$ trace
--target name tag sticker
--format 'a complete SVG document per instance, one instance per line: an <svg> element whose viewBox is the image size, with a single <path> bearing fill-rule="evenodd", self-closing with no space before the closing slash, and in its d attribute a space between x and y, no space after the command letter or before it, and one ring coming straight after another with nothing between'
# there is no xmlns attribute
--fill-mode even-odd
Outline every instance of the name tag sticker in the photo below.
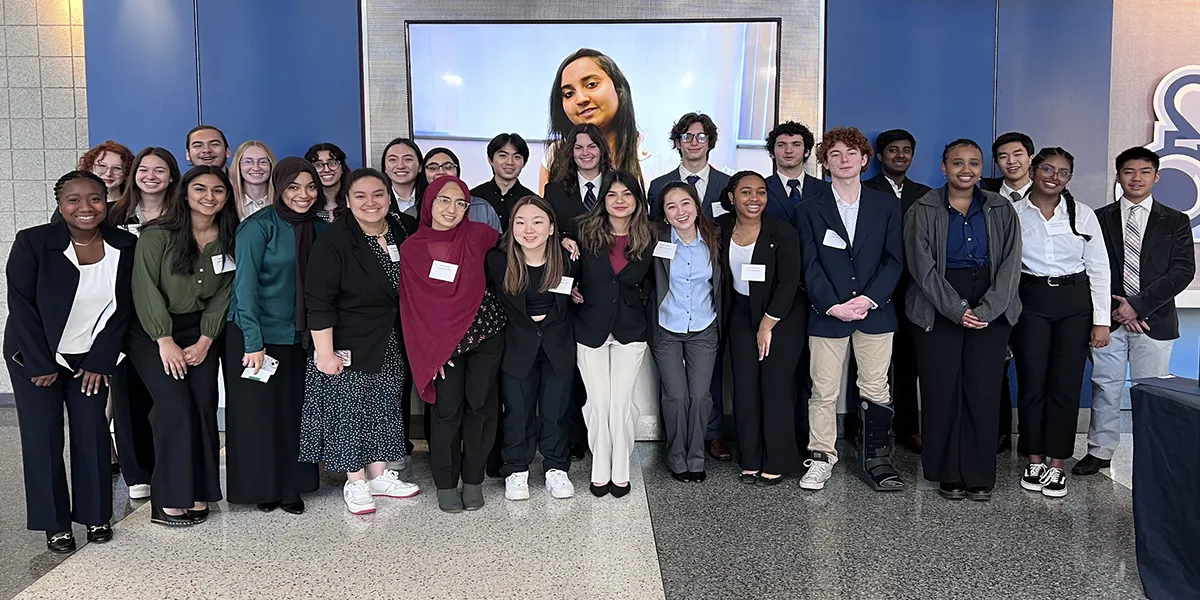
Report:
<svg viewBox="0 0 1200 600"><path fill-rule="evenodd" d="M711 204L711 207L713 218L715 218L727 213L728 211L724 208L720 202L715 202Z"/></svg>
<svg viewBox="0 0 1200 600"><path fill-rule="evenodd" d="M431 269L429 276L433 279L448 282L454 282L458 269L458 265L441 261L434 260Z"/></svg>
<svg viewBox="0 0 1200 600"><path fill-rule="evenodd" d="M661 241L657 243L653 253L653 257L663 258L669 260L673 260L678 246L672 242Z"/></svg>
<svg viewBox="0 0 1200 600"><path fill-rule="evenodd" d="M741 269L740 280L748 282L761 282L765 281L765 265L761 264L744 264Z"/></svg>
<svg viewBox="0 0 1200 600"><path fill-rule="evenodd" d="M235 271L236 267L236 264L232 256L227 255L212 256L212 262L214 271L218 274Z"/></svg>
<svg viewBox="0 0 1200 600"><path fill-rule="evenodd" d="M397 246L393 244L387 245L387 249L391 262L400 262L400 256L399 251Z"/></svg>
<svg viewBox="0 0 1200 600"><path fill-rule="evenodd" d="M1045 224L1046 234L1052 236L1073 234L1068 221L1057 221L1055 222L1046 222Z"/></svg>
<svg viewBox="0 0 1200 600"><path fill-rule="evenodd" d="M560 280L559 285L549 290L552 293L568 295L570 294L573 286L574 280L572 277L563 276Z"/></svg>
<svg viewBox="0 0 1200 600"><path fill-rule="evenodd" d="M830 229L826 229L823 244L823 245L837 249L843 249L847 248L847 243L834 231Z"/></svg>

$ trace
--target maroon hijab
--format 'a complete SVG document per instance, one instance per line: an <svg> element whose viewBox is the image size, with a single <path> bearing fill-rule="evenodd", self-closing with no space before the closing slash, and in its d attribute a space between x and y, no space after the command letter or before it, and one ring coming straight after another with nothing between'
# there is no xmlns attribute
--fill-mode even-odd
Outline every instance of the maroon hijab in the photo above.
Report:
<svg viewBox="0 0 1200 600"><path fill-rule="evenodd" d="M472 323L481 305L486 286L484 260L488 250L495 246L499 234L487 224L471 222L467 213L456 227L446 231L438 231L432 228L432 210L437 196L447 184L458 185L468 202L471 196L467 185L456 177L442 176L430 183L421 200L419 229L401 245L399 302L405 346L419 396L430 405L436 401L433 381L438 369L446 363ZM458 265L454 282L447 282L431 278L430 273L435 260Z"/></svg>

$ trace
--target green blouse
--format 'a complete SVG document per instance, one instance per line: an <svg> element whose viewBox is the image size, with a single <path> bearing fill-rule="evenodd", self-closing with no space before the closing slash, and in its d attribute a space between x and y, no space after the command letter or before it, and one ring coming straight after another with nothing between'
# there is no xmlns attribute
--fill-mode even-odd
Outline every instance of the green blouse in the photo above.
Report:
<svg viewBox="0 0 1200 600"><path fill-rule="evenodd" d="M209 243L202 251L190 274L180 275L171 272L172 246L169 231L156 227L142 230L136 249L133 278L134 305L141 325L151 338L155 340L173 335L172 315L202 312L201 334L212 339L217 338L223 329L232 291L234 273L233 269L217 274L213 258L223 256L217 241ZM226 261L226 265L232 265L232 261Z"/></svg>

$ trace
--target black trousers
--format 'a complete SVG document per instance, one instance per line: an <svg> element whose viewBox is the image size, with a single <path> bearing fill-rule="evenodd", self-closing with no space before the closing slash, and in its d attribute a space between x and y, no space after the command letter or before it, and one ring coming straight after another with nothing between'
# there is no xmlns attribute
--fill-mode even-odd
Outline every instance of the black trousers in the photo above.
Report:
<svg viewBox="0 0 1200 600"><path fill-rule="evenodd" d="M938 314L929 332L910 324L915 344L921 395L925 407L921 414L923 444L922 461L925 479L942 483L960 483L968 487L992 488L996 475L996 421L1001 400L999 388L1011 326L1002 315L982 330L969 329ZM975 269L946 269L945 278L973 308L990 287L990 272L988 266Z"/></svg>
<svg viewBox="0 0 1200 600"><path fill-rule="evenodd" d="M589 446L587 428L583 415L582 409L587 400L586 388L583 382L581 373L577 367L573 375L568 412L568 429L569 447L587 449Z"/></svg>
<svg viewBox="0 0 1200 600"><path fill-rule="evenodd" d="M735 292L733 312L728 332L734 387L734 413L738 442L738 459L743 470L782 474L798 470L800 462L795 429L795 398L793 394L797 367L804 344L800 341L805 331L804 307L799 305L773 328L769 357L758 361L757 336L759 323L751 323L747 298Z"/></svg>
<svg viewBox="0 0 1200 600"><path fill-rule="evenodd" d="M154 468L154 442L149 417L153 404L153 398L130 360L124 360L117 366L111 379L114 431L120 467L127 485L149 484Z"/></svg>
<svg viewBox="0 0 1200 600"><path fill-rule="evenodd" d="M502 396L504 406L501 437L504 442L502 451L503 463L502 474L506 476L528 470L539 447L543 456L544 469L569 471L568 412L574 370L564 374L555 373L544 349L539 349L537 357L529 373L523 379L504 372L500 373Z"/></svg>
<svg viewBox="0 0 1200 600"><path fill-rule="evenodd" d="M156 465L151 479L153 504L166 508L189 509L197 502L215 502L222 499L220 484L219 459L220 444L217 423L218 393L218 360L223 348L221 339L215 340L204 361L199 366L189 366L185 379L177 380L165 372L156 342L150 339L135 322L129 340L129 356L155 402L149 416L153 431ZM173 338L182 349L194 344L200 337L200 312L173 316Z"/></svg>
<svg viewBox="0 0 1200 600"><path fill-rule="evenodd" d="M504 348L504 334L496 334L468 352L452 357L455 366L444 366L445 378L435 377L436 402L431 407L430 432L429 439L431 468L437 489L455 489L461 479L464 484L481 484L485 477L485 464L496 434L499 404L497 384L499 368Z"/></svg>
<svg viewBox="0 0 1200 600"><path fill-rule="evenodd" d="M903 296L892 302L897 314L899 327L893 339L893 348L890 372L890 387L892 394L892 406L894 411L893 430L897 438L921 433L918 394L918 369L916 344L913 326L905 314Z"/></svg>
<svg viewBox="0 0 1200 600"><path fill-rule="evenodd" d="M255 504L279 501L295 502L301 493L311 493L319 487L319 474L316 463L302 463L298 461L305 377L308 354L299 344L285 345L265 344L266 355L280 361L274 374L265 384L240 377L245 349L244 335L239 326L231 321L226 325L224 358L229 370L225 372L226 411L227 488L229 502L239 504Z"/></svg>
<svg viewBox="0 0 1200 600"><path fill-rule="evenodd" d="M1013 330L1012 346L1016 363L1018 402L1018 451L1023 454L1044 456L1057 459L1070 458L1073 454L1084 369L1089 352L1090 335L1093 322L1089 283L1086 277L1057 286L1051 286L1043 279L1021 276L1020 295L1024 307L1020 318Z"/></svg>
<svg viewBox="0 0 1200 600"><path fill-rule="evenodd" d="M105 409L108 387L102 386L99 393L90 397L81 392L82 379L74 379L74 370L59 367L55 383L45 388L35 386L21 367L8 356L7 363L17 408L27 509L27 529L52 533L70 531L72 521L87 526L109 523L112 516L113 493L109 451L110 445ZM71 483L69 493L64 457L64 404L68 416L71 469ZM68 364L77 364L78 357L68 357Z"/></svg>

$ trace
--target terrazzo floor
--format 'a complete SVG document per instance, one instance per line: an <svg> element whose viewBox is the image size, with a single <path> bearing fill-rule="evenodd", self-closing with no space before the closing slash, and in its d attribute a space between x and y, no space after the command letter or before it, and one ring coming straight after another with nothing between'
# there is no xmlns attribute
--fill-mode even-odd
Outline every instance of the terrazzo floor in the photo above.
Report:
<svg viewBox="0 0 1200 600"><path fill-rule="evenodd" d="M574 464L570 474L578 492L571 500L552 500L544 489L540 464L530 469L531 500L517 503L504 501L502 481L489 480L484 510L448 516L437 509L425 451L419 448L406 475L421 485L424 493L411 500L382 500L374 516L354 517L346 513L336 478L306 499L308 511L300 517L220 503L206 524L179 530L151 525L146 504L129 505L121 478L113 479L119 514L130 514L116 525L112 544L86 545L66 560L47 553L41 533L26 531L15 409L0 408L0 599L18 599L463 598L797 599L808 598L991 598L1122 599L1143 597L1135 564L1130 488L1131 436L1125 435L1112 469L1099 476L1070 479L1070 495L1057 501L1020 490L1016 479L1023 465L1013 453L1001 458L996 496L992 503L948 502L920 480L920 457L897 450L898 467L914 486L894 494L872 493L855 473L853 453L846 448L825 491L814 493L799 491L794 479L771 489L738 484L735 464L710 462L708 481L700 484L674 482L664 464L662 444L640 443L635 450L632 493L621 499L596 499L587 492L588 462Z"/></svg>

